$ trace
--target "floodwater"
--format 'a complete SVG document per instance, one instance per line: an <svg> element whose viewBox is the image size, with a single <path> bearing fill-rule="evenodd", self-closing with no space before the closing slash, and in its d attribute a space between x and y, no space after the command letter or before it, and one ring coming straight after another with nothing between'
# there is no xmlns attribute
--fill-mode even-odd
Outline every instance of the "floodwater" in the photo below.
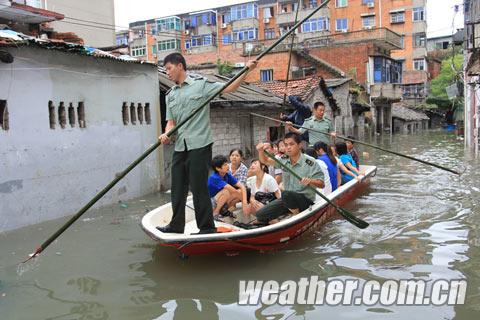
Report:
<svg viewBox="0 0 480 320"><path fill-rule="evenodd" d="M299 239L283 251L264 253L249 252L234 256L191 257L183 261L173 249L157 247L138 226L143 213L169 200L169 194L157 194L86 213L38 258L22 266L17 265L67 219L60 219L0 234L0 320L18 319L85 320L116 319L328 319L478 319L480 312L480 223L480 163L464 153L463 142L440 130L416 135L376 138L376 142L386 147L457 169L467 169L461 180L447 172L391 155L370 150L371 161L378 166L378 172L367 192L347 208L370 223L370 228L360 230L343 220L331 222L313 234ZM388 279L466 279L468 284L465 305L449 306L380 306L271 305L240 306L238 302L239 280L297 280L314 275L326 279L352 279L384 281Z"/></svg>

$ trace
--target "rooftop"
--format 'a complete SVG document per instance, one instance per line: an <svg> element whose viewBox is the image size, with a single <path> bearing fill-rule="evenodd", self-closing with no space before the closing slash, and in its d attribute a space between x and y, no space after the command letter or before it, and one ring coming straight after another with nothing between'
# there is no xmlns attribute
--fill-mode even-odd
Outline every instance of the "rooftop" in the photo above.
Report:
<svg viewBox="0 0 480 320"><path fill-rule="evenodd" d="M7 2L3 1L1 5L0 15L0 19L3 19L11 21L17 21L29 24L37 24L45 22L48 22L65 19L64 15L56 12L39 8L34 7L27 5L14 2Z"/></svg>
<svg viewBox="0 0 480 320"><path fill-rule="evenodd" d="M422 112L413 110L407 107L402 103L394 103L392 106L392 118L396 118L407 121L412 121L429 120L429 117Z"/></svg>

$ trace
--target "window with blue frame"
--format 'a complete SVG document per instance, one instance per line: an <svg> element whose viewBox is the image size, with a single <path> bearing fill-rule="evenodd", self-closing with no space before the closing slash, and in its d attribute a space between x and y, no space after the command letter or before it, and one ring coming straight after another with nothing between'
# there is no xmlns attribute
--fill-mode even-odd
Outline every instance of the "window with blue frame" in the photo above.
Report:
<svg viewBox="0 0 480 320"><path fill-rule="evenodd" d="M214 36L211 34L207 34L205 35L201 35L192 37L191 40L186 40L185 45L185 49L190 49L194 47L207 46L214 45L216 40Z"/></svg>
<svg viewBox="0 0 480 320"><path fill-rule="evenodd" d="M246 4L238 5L231 7L231 19L232 21L250 18L257 18L258 16L258 8L257 4L253 3L250 3Z"/></svg>
<svg viewBox="0 0 480 320"><path fill-rule="evenodd" d="M273 69L269 69L265 70L261 70L260 72L261 80L262 82L266 82L273 81Z"/></svg>
<svg viewBox="0 0 480 320"><path fill-rule="evenodd" d="M205 13L191 16L189 20L186 21L186 24L190 25L192 27L197 27L203 25L216 25L216 14L212 12L207 12Z"/></svg>
<svg viewBox="0 0 480 320"><path fill-rule="evenodd" d="M177 31L181 30L181 23L179 18L175 17L171 17L171 18L158 19L156 22L156 33L159 32L164 31L177 30Z"/></svg>
<svg viewBox="0 0 480 320"><path fill-rule="evenodd" d="M328 30L329 28L329 19L325 17L320 17L322 18L308 20L303 24L302 25L302 32L304 33L321 31Z"/></svg>
<svg viewBox="0 0 480 320"><path fill-rule="evenodd" d="M347 30L348 28L348 19L346 18L342 18L340 19L336 19L336 30L338 31Z"/></svg>
<svg viewBox="0 0 480 320"><path fill-rule="evenodd" d="M231 44L233 42L232 39L232 34L230 33L222 35L224 36L222 40L223 44Z"/></svg>
<svg viewBox="0 0 480 320"><path fill-rule="evenodd" d="M400 61L393 60L382 57L374 57L374 72L373 77L374 83L402 83L402 62Z"/></svg>
<svg viewBox="0 0 480 320"><path fill-rule="evenodd" d="M233 41L237 41L241 42L242 41L253 40L258 39L258 29L256 28L251 28L249 29L245 29L233 30Z"/></svg>

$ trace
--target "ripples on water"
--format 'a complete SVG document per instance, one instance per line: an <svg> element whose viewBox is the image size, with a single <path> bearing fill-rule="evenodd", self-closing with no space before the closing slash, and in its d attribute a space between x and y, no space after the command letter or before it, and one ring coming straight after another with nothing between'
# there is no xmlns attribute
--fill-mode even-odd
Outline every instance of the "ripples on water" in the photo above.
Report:
<svg viewBox="0 0 480 320"><path fill-rule="evenodd" d="M372 164L378 165L378 172L367 192L348 207L371 224L366 230L359 230L343 220L334 221L314 234L298 240L285 250L268 253L244 253L235 257L193 257L186 261L179 260L175 252L164 248L157 248L138 226L142 214L169 199L167 195L154 195L130 202L128 208L113 206L92 212L70 229L37 260L17 271L16 263L62 224L62 219L0 235L0 311L3 319L244 319L252 318L277 319L331 318L360 319L368 318L389 319L471 319L480 315L479 280L480 261L479 202L479 162L464 154L462 142L442 132L431 132L416 136L396 136L375 141L391 149L456 169L467 169L461 180L449 173L401 158L369 150ZM286 281L317 275L323 279L355 278L361 281L395 279L468 279L466 306L415 306L339 306L237 306L239 279L251 279Z"/></svg>

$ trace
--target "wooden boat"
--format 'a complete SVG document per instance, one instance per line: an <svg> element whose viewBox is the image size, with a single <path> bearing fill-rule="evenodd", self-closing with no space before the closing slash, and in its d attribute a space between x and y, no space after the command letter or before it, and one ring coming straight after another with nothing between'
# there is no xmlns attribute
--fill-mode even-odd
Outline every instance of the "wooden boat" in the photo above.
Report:
<svg viewBox="0 0 480 320"><path fill-rule="evenodd" d="M309 208L296 215L290 215L284 218L277 223L254 229L246 229L233 225L233 218L223 222L215 221L216 226L219 233L198 235L191 234L198 231L195 219L192 197L188 197L186 207L186 222L184 234L163 233L156 229L157 226L165 226L170 222L172 214L170 202L147 213L142 219L141 224L143 229L153 240L157 241L159 245L173 247L179 250L182 256L222 253L235 254L243 250L254 250L263 251L281 248L291 241L309 231L314 230L334 219L340 217L332 206L328 204L325 200L321 199ZM364 176L363 180L353 180L342 186L330 194L328 198L338 205L342 206L356 198L365 190L371 179L376 173L376 166L361 166L361 171ZM244 218L240 208L236 214L238 220L246 219L248 223L253 217Z"/></svg>

